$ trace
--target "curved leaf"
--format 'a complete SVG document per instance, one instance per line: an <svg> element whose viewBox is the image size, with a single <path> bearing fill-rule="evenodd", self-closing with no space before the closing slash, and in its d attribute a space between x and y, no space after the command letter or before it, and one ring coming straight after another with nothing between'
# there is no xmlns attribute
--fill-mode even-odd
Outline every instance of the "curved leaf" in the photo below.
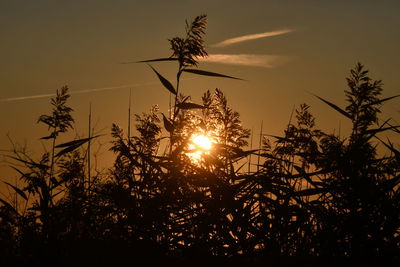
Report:
<svg viewBox="0 0 400 267"><path fill-rule="evenodd" d="M8 157L23 163L26 165L39 168L40 169L48 169L49 167L49 166L42 164L37 163L32 161L28 161L11 156L8 156Z"/></svg>
<svg viewBox="0 0 400 267"><path fill-rule="evenodd" d="M149 65L156 74L161 82L167 90L171 92L171 93L175 95L177 94L173 85L165 78L160 74L150 65Z"/></svg>
<svg viewBox="0 0 400 267"><path fill-rule="evenodd" d="M18 215L19 215L16 209L10 204L6 201L1 198L0 197L0 202L4 204L4 206L8 207L10 209L15 213Z"/></svg>
<svg viewBox="0 0 400 267"><path fill-rule="evenodd" d="M312 94L316 97L334 109L343 115L350 119L352 119L352 116L342 109L336 105L314 94Z"/></svg>
<svg viewBox="0 0 400 267"><path fill-rule="evenodd" d="M59 151L55 156L56 157L58 157L70 152L71 152L78 148L85 143L77 143L79 144L72 145L63 149L64 150Z"/></svg>
<svg viewBox="0 0 400 267"><path fill-rule="evenodd" d="M26 195L22 190L15 186L7 182L3 181L6 184L13 188L16 193L20 195L20 196L26 200L28 200L28 199Z"/></svg>
<svg viewBox="0 0 400 267"><path fill-rule="evenodd" d="M55 148L68 147L73 145L82 144L83 144L92 139L99 137L101 135L97 135L89 138L86 138L75 140L68 142L60 144L56 146L55 147Z"/></svg>
<svg viewBox="0 0 400 267"><path fill-rule="evenodd" d="M384 144L385 148L386 147L392 152L396 155L396 157L400 158L400 151L395 148L394 147L392 143L391 143L389 139L387 139L389 144L388 144L376 136L375 138L377 138L380 142Z"/></svg>
<svg viewBox="0 0 400 267"><path fill-rule="evenodd" d="M164 114L162 113L164 125L165 129L169 132L172 132L174 129L174 127L171 121L167 118L166 118Z"/></svg>
<svg viewBox="0 0 400 267"><path fill-rule="evenodd" d="M18 172L21 176L22 177L24 177L28 175L26 174L25 173L14 166L8 166Z"/></svg>
<svg viewBox="0 0 400 267"><path fill-rule="evenodd" d="M371 135L367 138L369 139L374 136L378 133L383 132L388 130L392 130L395 129L400 128L400 126L393 126L389 127L384 127L386 128L381 127L376 129L369 129L365 131L366 134L370 134Z"/></svg>
<svg viewBox="0 0 400 267"><path fill-rule="evenodd" d="M252 150L243 150L237 151L236 155L234 156L237 157L246 157L252 154L258 153L259 151L259 149L254 149Z"/></svg>
<svg viewBox="0 0 400 267"><path fill-rule="evenodd" d="M173 58L169 57L171 58L160 58L147 60L139 61L123 62L120 64L124 64L139 63L144 63L155 62L172 61L176 61L179 59L177 58Z"/></svg>
<svg viewBox="0 0 400 267"><path fill-rule="evenodd" d="M266 134L268 136L273 137L279 141L280 142L292 142L294 141L288 138L278 136Z"/></svg>
<svg viewBox="0 0 400 267"><path fill-rule="evenodd" d="M41 138L39 138L43 140L52 139L56 137L56 134L52 133L48 136L46 136Z"/></svg>
<svg viewBox="0 0 400 267"><path fill-rule="evenodd" d="M78 148L84 144L92 139L99 137L101 135L97 135L89 138L86 138L75 140L61 144L60 144L54 147L57 148L61 148L65 147L64 149L58 152L55 156L56 157L57 157L61 156Z"/></svg>
<svg viewBox="0 0 400 267"><path fill-rule="evenodd" d="M207 71L195 69L183 69L183 71L190 73L196 74L199 75L207 76L218 77L234 79L239 80L243 80L243 79L235 77L222 74Z"/></svg>
<svg viewBox="0 0 400 267"><path fill-rule="evenodd" d="M400 96L400 95L396 95L394 96L393 96L382 99L379 100L371 103L370 105L380 104L382 103L398 97Z"/></svg>
<svg viewBox="0 0 400 267"><path fill-rule="evenodd" d="M394 129L390 129L393 131L400 134L400 130L396 129L398 128L392 128ZM386 124L390 125L388 126L395 127L389 123Z"/></svg>

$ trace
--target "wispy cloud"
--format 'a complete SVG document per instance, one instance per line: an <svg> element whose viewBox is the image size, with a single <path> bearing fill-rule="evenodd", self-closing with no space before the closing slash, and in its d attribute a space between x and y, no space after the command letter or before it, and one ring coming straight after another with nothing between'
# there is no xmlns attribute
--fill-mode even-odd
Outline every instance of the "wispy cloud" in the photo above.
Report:
<svg viewBox="0 0 400 267"><path fill-rule="evenodd" d="M278 30L267 32L252 34L237 37L228 39L213 45L211 46L216 47L223 47L237 43L252 40L269 37L286 34L295 31L292 29L281 29L283 30Z"/></svg>
<svg viewBox="0 0 400 267"><path fill-rule="evenodd" d="M283 56L274 55L252 54L211 54L207 57L202 59L203 62L207 62L225 64L233 65L252 66L268 68L272 68L277 67L285 63L289 60L289 57Z"/></svg>

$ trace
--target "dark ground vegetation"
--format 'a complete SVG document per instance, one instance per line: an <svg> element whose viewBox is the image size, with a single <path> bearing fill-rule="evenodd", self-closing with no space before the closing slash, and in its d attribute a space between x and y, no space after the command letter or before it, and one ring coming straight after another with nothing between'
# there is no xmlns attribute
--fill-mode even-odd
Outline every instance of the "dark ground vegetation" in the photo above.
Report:
<svg viewBox="0 0 400 267"><path fill-rule="evenodd" d="M239 114L230 108L221 90L206 91L200 104L196 104L180 92L179 83L181 75L203 75L236 78L197 69L197 58L207 55L203 45L206 16L200 16L187 25L187 36L170 39L172 57L143 61L149 64L162 61L172 61L179 64L175 86L151 67L162 84L171 93L170 110L164 115L155 106L149 112L135 117L135 132L128 135L115 124L112 128L112 150L117 157L107 173L95 173L88 171L88 145L97 135L60 144L59 137L73 128L72 110L68 105L68 89L63 87L52 101L52 114L39 117L39 123L48 126L49 136L43 137L52 149L35 160L22 151L14 150L9 156L23 186L7 185L15 192L14 199L0 198L0 265L31 266L135 266L142 262L148 264L201 265L213 263L249 266L379 266L384 259L387 267L399 264L400 248L400 153L390 141L383 138L385 132L399 133L398 127L389 120L378 119L381 105L395 97L381 98L382 83L371 79L363 66L357 63L347 79L348 89L345 93L348 105L343 109L319 97L319 99L348 119L353 124L349 137L326 133L318 129L307 105L301 105L281 136L264 136L262 148L255 150L247 150L250 131L242 127ZM192 133L206 133L217 141L212 150L195 161L189 157L189 144ZM377 153L377 147L383 148L384 152Z"/></svg>

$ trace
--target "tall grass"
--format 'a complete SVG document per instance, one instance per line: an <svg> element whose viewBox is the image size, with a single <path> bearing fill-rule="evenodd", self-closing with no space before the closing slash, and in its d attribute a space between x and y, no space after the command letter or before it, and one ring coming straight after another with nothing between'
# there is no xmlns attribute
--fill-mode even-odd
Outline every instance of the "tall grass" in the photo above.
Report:
<svg viewBox="0 0 400 267"><path fill-rule="evenodd" d="M169 39L173 56L141 61L141 63L154 64L170 61L176 62L178 66L174 84L149 64L161 84L172 96L169 110L162 112L155 106L148 112L135 116L135 135L128 126L128 134L115 124L112 128L112 150L116 155L116 160L102 179L92 179L90 172L90 161L83 146L98 135L59 144L57 136L73 128L72 108L67 107L68 89L63 86L52 101L53 110L51 115L42 115L38 121L49 126L51 150L36 161L15 150L11 157L16 161L13 167L21 176L24 187L7 184L25 204L23 210L6 199L0 199L0 247L2 261L8 264L23 265L33 264L68 266L134 264L143 260L149 263L242 263L248 265L328 265L336 263L373 264L382 257L394 264L399 263L400 241L399 236L400 224L399 211L400 153L390 141L383 141L380 135L388 131L400 132L388 119L382 124L378 124L380 105L396 97L381 98L382 83L371 79L367 70L359 63L351 70L346 93L348 106L343 109L319 96L315 96L352 122L353 130L348 138L326 133L316 127L315 119L306 103L300 106L282 136L260 136L261 149L245 150L251 132L242 127L239 114L230 108L222 90L206 91L200 104L194 102L180 91L181 76L190 74L233 79L237 77L197 69L198 58L206 56L203 40L207 18L202 14L186 25L186 36ZM194 160L191 156L191 139L194 134L205 134L214 141L212 149ZM387 148L387 154L383 156L376 152L376 142ZM162 140L167 140L168 148L162 153ZM246 162L254 153L253 162ZM245 167L256 164L256 168Z"/></svg>

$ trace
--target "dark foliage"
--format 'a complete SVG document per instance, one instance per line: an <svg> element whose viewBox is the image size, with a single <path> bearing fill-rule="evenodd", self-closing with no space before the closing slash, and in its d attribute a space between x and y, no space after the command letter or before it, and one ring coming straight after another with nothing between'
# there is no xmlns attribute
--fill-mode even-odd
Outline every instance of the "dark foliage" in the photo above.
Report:
<svg viewBox="0 0 400 267"><path fill-rule="evenodd" d="M389 131L398 132L397 128L388 122L377 124L381 104L395 97L381 98L382 83L371 79L362 65L358 63L347 78L349 90L345 92L349 105L344 109L322 98L317 97L352 122L352 132L345 138L318 130L308 105L303 104L296 111L294 122L289 123L282 136L264 136L262 148L255 150L245 150L251 132L243 128L239 114L231 109L224 94L218 89L204 93L201 104L192 103L190 98L179 92L180 77L188 67L197 65L197 58L207 56L203 44L206 16L198 16L186 29L187 37L170 39L173 55L179 65L176 84L172 84L152 67L163 86L176 96L168 117L155 106L147 113L136 115L136 134L127 137L117 124L112 127L112 151L117 156L109 172L90 177L83 145L95 137L90 137L57 144L59 135L73 127L72 109L67 106L68 90L64 86L52 102L54 109L52 115L42 115L38 121L47 124L51 134L43 139L52 139L51 150L36 161L23 152L13 150L14 169L21 175L22 188L8 184L15 193L15 201L0 198L0 265L83 266L111 266L134 265L140 262L151 264L242 264L246 266L376 266L383 260L392 266L400 263L400 163L400 153L390 141L381 141L379 134ZM194 142L194 137L208 136L212 148L204 148ZM250 161L254 168L245 169L252 154L258 156L257 165ZM216 76L208 71L186 71L192 74ZM378 153L376 144L380 144L388 151ZM159 59L142 62L161 62L167 59ZM233 78L219 73L218 77Z"/></svg>

